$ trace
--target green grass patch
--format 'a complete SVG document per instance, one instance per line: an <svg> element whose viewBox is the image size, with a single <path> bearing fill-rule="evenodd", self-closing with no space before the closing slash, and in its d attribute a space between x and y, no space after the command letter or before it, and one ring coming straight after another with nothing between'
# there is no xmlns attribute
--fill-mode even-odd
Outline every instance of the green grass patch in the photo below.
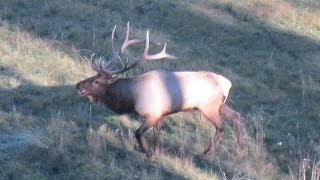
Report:
<svg viewBox="0 0 320 180"><path fill-rule="evenodd" d="M95 1L73 0L40 1L13 0L0 2L0 178L29 179L64 178L116 179L271 179L310 178L318 172L320 113L320 84L319 3L315 0L304 1L286 0L233 1L229 0L171 1L166 0L128 1ZM163 155L155 159L146 159L138 149L133 133L143 119L135 116L120 116L106 109L100 104L92 104L77 95L74 86L79 81L94 74L87 60L93 52L108 59L111 51L110 40L113 25L117 24L116 45L121 44L127 20L131 23L133 37L143 37L149 27L152 42L163 44L168 41L168 51L180 57L176 60L147 63L131 71L123 76L132 76L154 69L165 69L174 71L195 70L207 70L217 72L229 78L233 83L229 103L242 114L247 147L243 150L237 149L233 124L228 124L215 156L210 160L202 159L200 155L209 144L214 127L196 113L178 113L167 118L161 134ZM4 142L9 140L18 145L12 149L4 148ZM153 140L151 130L145 136L151 149ZM131 58L139 53L136 48L124 54ZM22 142L30 142L25 148L19 149ZM14 150L15 154L4 157L10 150ZM159 49L153 43L152 49Z"/></svg>

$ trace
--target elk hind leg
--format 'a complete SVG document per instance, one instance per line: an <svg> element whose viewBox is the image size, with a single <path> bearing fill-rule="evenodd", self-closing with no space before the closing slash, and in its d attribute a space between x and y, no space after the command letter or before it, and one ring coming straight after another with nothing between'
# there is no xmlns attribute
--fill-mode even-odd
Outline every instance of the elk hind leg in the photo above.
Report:
<svg viewBox="0 0 320 180"><path fill-rule="evenodd" d="M162 125L163 119L162 117L161 119L159 119L155 126L153 128L154 138L155 142L154 147L154 151L152 155L155 156L159 156L160 154L160 148L161 144L160 139L160 133Z"/></svg>
<svg viewBox="0 0 320 180"><path fill-rule="evenodd" d="M243 148L243 136L242 127L240 119L240 113L237 112L231 108L226 104L223 104L221 108L220 109L220 113L221 117L222 117L227 120L231 121L235 124L236 128L237 137L237 141L240 148Z"/></svg>
<svg viewBox="0 0 320 180"><path fill-rule="evenodd" d="M213 137L212 136L211 144L208 148L204 153L206 155L211 155L215 153L216 147L224 130L223 126L222 128L220 127L214 126L216 127L216 131Z"/></svg>

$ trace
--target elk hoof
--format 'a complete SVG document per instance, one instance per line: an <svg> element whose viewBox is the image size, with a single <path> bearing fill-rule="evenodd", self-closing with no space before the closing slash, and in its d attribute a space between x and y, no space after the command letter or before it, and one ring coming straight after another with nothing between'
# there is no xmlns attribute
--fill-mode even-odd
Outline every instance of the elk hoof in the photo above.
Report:
<svg viewBox="0 0 320 180"><path fill-rule="evenodd" d="M242 141L238 141L238 147L240 150L244 150L246 146L244 142Z"/></svg>
<svg viewBox="0 0 320 180"><path fill-rule="evenodd" d="M205 150L203 154L206 156L210 156L214 154L215 154L215 149L214 148L210 148L206 150L206 152Z"/></svg>
<svg viewBox="0 0 320 180"><path fill-rule="evenodd" d="M147 158L154 158L155 156L155 158L160 156L160 152L154 152L152 153L148 153L146 154Z"/></svg>
<svg viewBox="0 0 320 180"><path fill-rule="evenodd" d="M149 159L152 158L153 154L154 153L146 153L146 157Z"/></svg>
<svg viewBox="0 0 320 180"><path fill-rule="evenodd" d="M159 152L161 151L156 151L151 155L154 157L159 157L161 153Z"/></svg>
<svg viewBox="0 0 320 180"><path fill-rule="evenodd" d="M202 160L211 162L212 161L214 156L213 155L212 153L204 153L198 157Z"/></svg>
<svg viewBox="0 0 320 180"><path fill-rule="evenodd" d="M242 143L238 145L238 146L240 150L244 150L245 149L245 145Z"/></svg>

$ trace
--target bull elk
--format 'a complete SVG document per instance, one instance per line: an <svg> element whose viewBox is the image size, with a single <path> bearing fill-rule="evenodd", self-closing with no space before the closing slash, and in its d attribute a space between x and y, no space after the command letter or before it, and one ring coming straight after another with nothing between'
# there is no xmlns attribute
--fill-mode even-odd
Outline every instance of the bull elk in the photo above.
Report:
<svg viewBox="0 0 320 180"><path fill-rule="evenodd" d="M240 114L229 107L226 102L231 86L231 81L220 75L210 72L205 71L193 72L170 72L162 70L154 70L138 76L130 78L117 78L116 75L125 72L143 62L150 60L157 60L165 58L176 58L166 52L166 44L161 52L150 56L148 52L149 46L149 31L147 31L145 40L137 39L129 39L129 34L130 28L128 22L126 36L124 42L120 50L115 50L113 42L116 25L113 29L111 39L113 54L112 58L107 62L91 58L91 65L94 70L97 71L97 75L84 80L76 84L76 87L80 96L85 96L89 98L91 102L100 102L104 104L116 113L129 113L134 112L144 118L142 125L135 131L135 136L141 149L148 157L154 155L156 156L160 154L160 130L165 116L176 112L192 110L198 110L216 127L216 132L212 136L211 144L204 153L207 155L214 154L216 146L225 126L221 118L234 122L236 126L238 144L241 148L242 142L242 135L240 119ZM121 69L110 68L115 61L120 58L121 53L129 46L138 43L145 42L145 47L142 55L129 64L128 60ZM142 138L143 133L153 127L155 146L153 153L149 153Z"/></svg>

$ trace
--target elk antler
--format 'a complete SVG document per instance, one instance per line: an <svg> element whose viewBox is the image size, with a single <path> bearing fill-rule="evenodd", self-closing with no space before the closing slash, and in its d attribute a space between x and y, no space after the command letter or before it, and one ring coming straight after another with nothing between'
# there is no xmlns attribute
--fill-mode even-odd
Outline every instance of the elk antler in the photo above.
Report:
<svg viewBox="0 0 320 180"><path fill-rule="evenodd" d="M124 42L121 48L120 54L121 53L129 46L133 44L140 43L144 41L140 39L135 39L129 40L129 35L130 29L129 22L127 22L127 28L126 37Z"/></svg>
<svg viewBox="0 0 320 180"><path fill-rule="evenodd" d="M163 49L160 53L153 55L148 55L149 45L149 30L147 30L146 37L146 43L143 55L142 56L142 60L154 60L161 59L165 58L176 59L176 57L172 55L166 53L166 48L167 44L166 42Z"/></svg>
<svg viewBox="0 0 320 180"><path fill-rule="evenodd" d="M115 25L112 31L111 40L112 51L113 53L112 58L110 59L108 63L103 66L102 65L102 59L101 57L99 58L98 59L99 62L98 65L94 62L98 60L94 58L95 54L94 52L91 56L91 65L94 70L98 72L103 72L108 73L108 69L113 62L118 58L120 54L118 50L117 52L114 47L113 38L114 40L114 34L116 29L116 25Z"/></svg>
<svg viewBox="0 0 320 180"><path fill-rule="evenodd" d="M166 45L168 44L165 44L163 50L159 53L153 55L149 55L148 53L149 47L149 29L146 34L146 42L144 51L141 57L137 60L129 64L127 60L127 62L122 69L118 70L112 71L112 74L119 74L129 70L134 67L143 62L143 61L152 60L159 60L165 58L176 59L176 57L167 53L166 52Z"/></svg>
<svg viewBox="0 0 320 180"><path fill-rule="evenodd" d="M144 41L140 39L133 39L129 40L129 34L130 30L129 21L127 24L127 30L125 39L123 44L122 44L120 52L115 50L113 42L114 34L116 27L116 26L113 28L111 40L112 45L113 55L111 59L106 65L102 65L101 62L101 57L99 61L99 66L97 67L96 63L92 60L91 64L94 70L98 71L99 72L104 72L113 75L119 74L129 70L144 61L151 60L157 60L165 58L175 59L176 57L167 53L166 52L166 45L168 44L165 44L163 49L160 53L152 55L148 55L149 45L149 29L146 34L146 38L145 42L146 42L144 51L141 57L140 57L135 61L133 61L130 65L128 61L125 63L123 68L118 70L110 70L110 67L115 60L119 57L126 48L133 44L134 44L142 42Z"/></svg>

